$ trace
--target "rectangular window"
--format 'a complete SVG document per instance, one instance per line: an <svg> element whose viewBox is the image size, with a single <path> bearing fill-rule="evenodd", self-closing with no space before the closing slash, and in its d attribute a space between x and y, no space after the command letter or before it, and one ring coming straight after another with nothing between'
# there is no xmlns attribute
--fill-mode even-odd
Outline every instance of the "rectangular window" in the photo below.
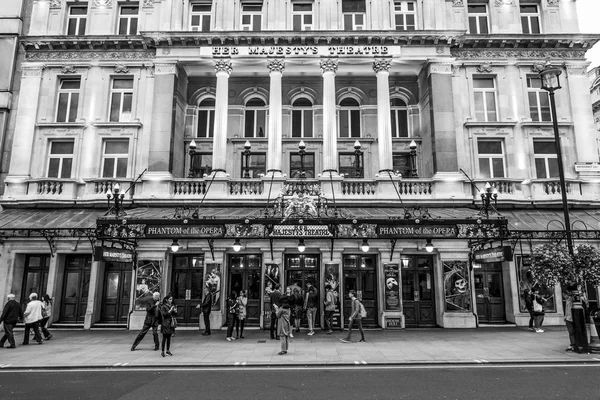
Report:
<svg viewBox="0 0 600 400"><path fill-rule="evenodd" d="M416 12L416 4L414 1L396 0L394 2L394 17L395 29L399 31L410 31L415 30Z"/></svg>
<svg viewBox="0 0 600 400"><path fill-rule="evenodd" d="M339 111L340 119L340 124L339 129L340 133L339 137L348 137L357 138L361 137L360 122L360 110L348 109L342 109Z"/></svg>
<svg viewBox="0 0 600 400"><path fill-rule="evenodd" d="M342 9L344 24L344 31L351 31L364 30L366 17L365 15L366 11L366 5L365 0L342 0Z"/></svg>
<svg viewBox="0 0 600 400"><path fill-rule="evenodd" d="M349 178L364 178L364 169L363 154L361 153L358 160L358 164L357 165L356 155L353 153L339 153L339 173Z"/></svg>
<svg viewBox="0 0 600 400"><path fill-rule="evenodd" d="M489 32L488 10L486 4L469 4L468 9L469 33L474 34L488 34Z"/></svg>
<svg viewBox="0 0 600 400"><path fill-rule="evenodd" d="M503 149L503 142L500 140L477 140L478 151L479 171L481 178L505 178L505 157Z"/></svg>
<svg viewBox="0 0 600 400"><path fill-rule="evenodd" d="M305 178L311 179L315 177L315 157L314 153L305 153L303 163L299 153L290 153L290 177L294 179ZM304 176L302 176L302 171L304 171Z"/></svg>
<svg viewBox="0 0 600 400"><path fill-rule="evenodd" d="M409 153L393 153L393 171L401 174L402 177L405 178L411 177L411 161Z"/></svg>
<svg viewBox="0 0 600 400"><path fill-rule="evenodd" d="M70 5L68 11L67 35L76 36L85 35L87 16L87 12L88 10L87 5Z"/></svg>
<svg viewBox="0 0 600 400"><path fill-rule="evenodd" d="M536 177L539 179L546 179L559 177L557 156L554 141L534 141L534 155L536 171Z"/></svg>
<svg viewBox="0 0 600 400"><path fill-rule="evenodd" d="M206 3L202 2L203 3L195 3L191 5L190 20L190 31L199 31L206 32L210 31L211 15L211 3L207 2Z"/></svg>
<svg viewBox="0 0 600 400"><path fill-rule="evenodd" d="M133 90L133 78L115 78L112 82L111 95L110 116L109 120L112 122L131 122Z"/></svg>
<svg viewBox="0 0 600 400"><path fill-rule="evenodd" d="M533 121L551 121L551 113L548 92L541 88L541 78L536 76L527 77L527 82L529 106L530 116Z"/></svg>
<svg viewBox="0 0 600 400"><path fill-rule="evenodd" d="M391 121L392 137L397 138L404 137L408 137L408 109L391 108Z"/></svg>
<svg viewBox="0 0 600 400"><path fill-rule="evenodd" d="M474 77L473 79L474 95L474 99L476 118L479 121L486 121L490 122L497 121L496 102L496 91L494 78Z"/></svg>
<svg viewBox="0 0 600 400"><path fill-rule="evenodd" d="M297 109L292 111L292 137L313 137L313 111L306 109Z"/></svg>
<svg viewBox="0 0 600 400"><path fill-rule="evenodd" d="M260 31L262 28L262 2L246 2L242 4L241 17L241 30L246 31Z"/></svg>
<svg viewBox="0 0 600 400"><path fill-rule="evenodd" d="M58 101L56 117L56 122L73 122L77 119L80 85L80 78L66 78L60 80L59 84Z"/></svg>
<svg viewBox="0 0 600 400"><path fill-rule="evenodd" d="M540 17L537 4L521 4L520 9L521 21L523 34L537 34L541 33L540 22Z"/></svg>
<svg viewBox="0 0 600 400"><path fill-rule="evenodd" d="M197 137L213 137L214 133L214 129L215 109L198 109L198 130Z"/></svg>
<svg viewBox="0 0 600 400"><path fill-rule="evenodd" d="M293 31L307 31L313 29L313 7L312 3L293 3L292 7L292 13Z"/></svg>
<svg viewBox="0 0 600 400"><path fill-rule="evenodd" d="M123 178L127 177L128 160L129 150L129 140L106 140L103 144L104 146L102 158L103 169L102 174L102 178Z"/></svg>
<svg viewBox="0 0 600 400"><path fill-rule="evenodd" d="M50 144L50 149L48 162L47 177L50 178L71 178L71 174L73 161L74 141L52 141Z"/></svg>
<svg viewBox="0 0 600 400"><path fill-rule="evenodd" d="M246 158L242 153L242 167L241 176L244 178L258 178L262 174L266 174L266 153L252 153L248 158L248 165L246 165Z"/></svg>
<svg viewBox="0 0 600 400"><path fill-rule="evenodd" d="M266 122L266 110L259 110L252 109L246 110L245 117L245 128L244 137L265 137L264 129Z"/></svg>
<svg viewBox="0 0 600 400"><path fill-rule="evenodd" d="M120 5L119 14L118 35L136 35L138 32L138 23L139 5L124 5Z"/></svg>
<svg viewBox="0 0 600 400"><path fill-rule="evenodd" d="M210 175L212 171L212 153L197 153L193 158L193 165L191 169L193 173L191 177L197 178L201 178L206 175ZM186 152L184 152L184 156L186 161L186 170L189 171L189 162L190 158ZM186 150L188 147L186 145Z"/></svg>

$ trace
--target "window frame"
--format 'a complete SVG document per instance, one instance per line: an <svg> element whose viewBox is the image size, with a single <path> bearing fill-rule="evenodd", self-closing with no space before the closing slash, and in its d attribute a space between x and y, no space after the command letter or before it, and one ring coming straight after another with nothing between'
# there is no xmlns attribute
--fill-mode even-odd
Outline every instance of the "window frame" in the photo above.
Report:
<svg viewBox="0 0 600 400"><path fill-rule="evenodd" d="M49 141L48 148L48 152L46 170L46 178L63 179L71 179L72 177L74 159L75 151L75 143L74 139L54 139ZM60 143L68 143L72 145L72 149L71 153L53 153L53 145ZM56 176L51 176L50 172L52 160L59 160L57 169ZM70 160L70 165L69 167L68 176L63 176L64 174L65 160Z"/></svg>
<svg viewBox="0 0 600 400"><path fill-rule="evenodd" d="M267 103L260 97L254 97L249 99L246 103L244 113L244 138L258 138L267 137L266 126L268 122L267 119ZM248 128L248 113L253 113L253 124L252 133L253 134L249 135ZM264 106L252 105L247 105L252 101L257 99L263 102ZM264 121L264 126L258 126L260 120ZM261 128L263 132L262 137L260 133ZM261 118L257 118L261 115L259 114L264 114Z"/></svg>
<svg viewBox="0 0 600 400"><path fill-rule="evenodd" d="M110 99L109 112L109 117L108 115L109 122L130 122L133 120L134 90L135 81L133 76L128 75L126 76L116 76L111 78L111 85L109 99ZM120 93L119 100L118 118L115 120L113 117L114 95ZM129 119L123 117L128 114L124 112L125 98L128 94L131 97L130 102ZM115 81L131 81L131 88L115 88Z"/></svg>
<svg viewBox="0 0 600 400"><path fill-rule="evenodd" d="M355 152L342 152L344 151L338 153L338 165L339 173L350 179L354 178L356 179L365 178L365 173L364 152L361 152L360 157L360 172L358 176L356 174L356 167L354 166L355 162ZM351 166L342 166L342 157L352 157L352 161Z"/></svg>
<svg viewBox="0 0 600 400"><path fill-rule="evenodd" d="M545 90L541 88L541 77L530 75L526 77L527 94L529 109L529 114L532 121L539 122L551 122L552 118L550 104L549 93ZM547 107L542 107L542 96L544 96L546 101ZM531 110L535 108L538 118L534 118ZM535 95L535 104L532 106L531 95ZM533 84L533 80L539 80L539 86Z"/></svg>
<svg viewBox="0 0 600 400"><path fill-rule="evenodd" d="M291 22L293 32L294 31L309 31L313 30L314 26L314 5L313 1L292 1ZM297 11L293 9L297 5L309 5L311 9L308 11ZM296 29L295 17L300 17L300 29ZM311 22L306 24L305 17L310 17Z"/></svg>
<svg viewBox="0 0 600 400"><path fill-rule="evenodd" d="M523 34L541 34L542 32L541 16L540 11L539 4L530 2L528 3L523 3L519 4L519 12ZM537 9L535 13L525 12L522 11L523 7L530 7L533 6ZM536 19L538 31L533 33L532 19ZM526 33L525 28L526 25L528 29ZM525 20L528 22L525 24Z"/></svg>
<svg viewBox="0 0 600 400"><path fill-rule="evenodd" d="M407 103L401 98L394 97L390 99L390 119L391 132L392 138L406 138L411 137L410 130L410 126L409 109ZM405 117L406 136L401 135L402 132L400 128L402 127L400 123L400 112L405 112L406 116ZM395 100L399 100L403 102L405 106L397 106L391 104Z"/></svg>
<svg viewBox="0 0 600 400"><path fill-rule="evenodd" d="M314 152L306 152L304 159L304 175L302 178L301 174L300 155L298 151L293 151L289 153L289 177L292 179L299 179L303 178L310 179L314 179L316 176L316 161ZM298 157L298 168L294 168L296 164L292 157ZM308 162L306 161L312 158L312 162Z"/></svg>
<svg viewBox="0 0 600 400"><path fill-rule="evenodd" d="M259 174L266 175L267 157L267 152L252 152L249 157L250 168L245 168L245 157L242 150L240 153L241 157L241 172L240 177L244 178L247 169L249 173L249 179L255 179L260 178ZM261 167L257 162L256 158L263 157L264 159L264 163Z"/></svg>
<svg viewBox="0 0 600 400"><path fill-rule="evenodd" d="M496 76L479 76L475 75L472 77L473 83L473 98L475 110L475 116L477 121L490 122L495 122L499 121L498 108L498 97L496 81ZM484 80L490 80L493 84L493 88L475 88L475 81L482 81ZM478 115L477 106L478 102L477 98L477 94L481 94L482 96L483 119L480 119ZM490 118L490 111L487 106L488 96L490 93L493 97L494 103L493 115L493 119Z"/></svg>
<svg viewBox="0 0 600 400"><path fill-rule="evenodd" d="M240 5L240 31L263 31L263 13L264 5L262 1L243 1ZM260 11L252 10L245 10L244 7L256 7L260 5ZM244 22L244 16L250 16L250 23L246 24ZM259 19L258 23L254 20L257 18ZM254 29L254 28L258 26L258 29Z"/></svg>
<svg viewBox="0 0 600 400"><path fill-rule="evenodd" d="M361 110L360 103L353 97L346 97L342 99L341 98L338 107L338 138L362 138L362 125ZM348 136L342 136L342 122L345 113L347 113L348 131ZM358 135L355 135L354 133L352 121L354 115L357 115L358 121ZM342 105L342 103L348 99L354 100L357 104L352 106Z"/></svg>
<svg viewBox="0 0 600 400"><path fill-rule="evenodd" d="M558 157L556 153L555 142L554 140L546 139L534 139L532 148L533 152L534 163L534 167L536 175L536 179L550 179L559 178L558 165ZM553 152L549 153L536 153L535 148L537 143L543 143L552 144ZM544 171L545 177L540 177L538 167L537 160L543 160L544 164ZM550 160L554 160L555 166L554 164L555 175L551 174Z"/></svg>
<svg viewBox="0 0 600 400"><path fill-rule="evenodd" d="M478 138L476 142L477 148L477 165L478 171L480 178L487 179L499 179L506 178L506 152L505 147L504 140L497 138ZM479 146L480 142L499 142L501 147L501 153L479 153ZM502 162L502 176L495 176L494 171L494 159L501 158ZM481 165L481 161L488 159L489 176L485 176L482 172Z"/></svg>
<svg viewBox="0 0 600 400"><path fill-rule="evenodd" d="M410 153L406 151L394 151L392 154L392 166L393 172L400 173L403 178L411 178L412 167L411 162ZM395 157L401 157L407 160L406 166L407 167L403 168L395 167L399 164L394 163Z"/></svg>
<svg viewBox="0 0 600 400"><path fill-rule="evenodd" d="M63 77L59 78L57 94L57 102L55 116L56 123L72 123L76 122L78 115L79 103L81 92L81 76L74 76L72 77ZM64 120L58 117L61 110L61 95L67 95L67 103ZM62 87L65 82L75 82L76 80L80 86L76 89L66 89ZM75 106L73 106L73 102L75 102ZM74 111L74 115L70 114Z"/></svg>
<svg viewBox="0 0 600 400"><path fill-rule="evenodd" d="M394 0L392 4L393 10L392 19L392 25L396 31L413 31L417 29L417 2L413 0ZM413 15L413 20L412 29L407 23L407 16ZM407 8L409 3L413 5L413 10L402 11L402 7L406 6ZM397 22L397 16L402 16L403 24L398 26ZM399 26L403 26L405 29L399 29ZM401 7L398 10L398 4Z"/></svg>
<svg viewBox="0 0 600 400"><path fill-rule="evenodd" d="M490 34L490 22L489 9L488 4L484 3L467 3L467 30L469 34ZM481 7L481 6L485 7L485 13L479 12L470 12L470 7ZM485 17L486 31L482 32L481 22L483 17ZM476 32L471 32L471 22L473 21L475 22Z"/></svg>
<svg viewBox="0 0 600 400"><path fill-rule="evenodd" d="M292 103L291 114L290 120L291 124L290 132L292 138L314 138L314 104L311 99L304 97L295 99ZM300 112L300 135L295 135L294 127L299 125L295 124L296 120L294 116L296 112ZM307 135L306 122L307 118L306 113L310 113L310 117L309 120L311 125L310 128L310 135ZM311 106L298 105L294 105L297 101L305 99L310 102Z"/></svg>
<svg viewBox="0 0 600 400"><path fill-rule="evenodd" d="M343 31L362 31L367 30L367 11L366 0L342 0L341 4L342 10ZM344 11L344 4L346 1L358 3L362 2L364 10L362 11ZM347 17L350 17L352 26L348 26L348 21ZM357 22L358 17L362 17L362 23Z"/></svg>
<svg viewBox="0 0 600 400"><path fill-rule="evenodd" d="M192 170L193 172L194 178L203 178L204 174L209 175L211 174L213 168L213 164L212 159L213 155L212 152L196 152L196 155L194 157L194 166L190 166L190 157L188 153L189 145L190 142L187 142L184 147L183 151L183 155L185 160L186 174L185 176L188 176L188 171ZM207 159L207 157L210 161L210 165L202 166L202 161Z"/></svg>
<svg viewBox="0 0 600 400"><path fill-rule="evenodd" d="M123 3L119 4L118 12L117 35L133 36L139 34L139 27L140 7L138 1L133 3ZM123 14L123 9L137 9L137 14ZM121 33L121 26L123 20L127 20L126 25L125 33ZM132 26L135 19L135 32L132 33Z"/></svg>
<svg viewBox="0 0 600 400"><path fill-rule="evenodd" d="M196 137L201 138L210 138L214 137L214 130L215 114L216 110L215 109L216 99L212 97L208 97L199 102L196 114L197 122ZM206 113L206 117L205 119L206 125L203 134L201 134L201 121L200 114L202 113ZM204 105L201 104L208 100L212 100L213 105Z"/></svg>
<svg viewBox="0 0 600 400"><path fill-rule="evenodd" d="M81 36L85 35L86 30L87 26L87 15L89 10L87 2L85 3L80 3L68 4L67 18L66 31L66 35L73 36ZM85 9L85 14L72 14L73 9ZM75 24L74 32L70 34L70 27L73 20Z"/></svg>
<svg viewBox="0 0 600 400"><path fill-rule="evenodd" d="M212 2L208 1L201 1L198 0L190 2L189 15L189 22L188 24L190 31L207 32L211 31L212 17L213 8L212 6ZM207 6L211 9L208 11L194 11L194 6ZM199 25L193 25L193 19L197 15L199 18ZM204 17L208 17L208 29L203 29L205 25Z"/></svg>
<svg viewBox="0 0 600 400"><path fill-rule="evenodd" d="M101 166L101 174L102 178L109 178L113 179L120 178L128 178L131 147L131 140L128 138L119 137L121 138L107 138L102 141ZM127 142L127 153L107 153L107 144L112 142ZM125 174L121 176L118 174L119 164L119 160L123 160L124 158L126 162L125 165ZM109 175L106 174L106 166L105 161L110 159L114 160L112 169L112 173Z"/></svg>

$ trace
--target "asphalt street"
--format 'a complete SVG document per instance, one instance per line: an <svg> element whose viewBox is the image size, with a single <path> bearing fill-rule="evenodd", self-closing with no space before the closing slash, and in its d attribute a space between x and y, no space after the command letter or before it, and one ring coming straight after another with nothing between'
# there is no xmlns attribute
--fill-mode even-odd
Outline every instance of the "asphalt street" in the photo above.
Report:
<svg viewBox="0 0 600 400"><path fill-rule="evenodd" d="M204 368L180 368L162 367L138 369L73 369L42 371L30 370L0 371L0 399L25 399L121 399L125 400L150 399L226 399L230 400L279 399L453 399L467 400L472 399L498 400L515 399L585 399L596 400L600 398L600 365L581 365L538 364L534 365L487 365L475 366L453 365L423 367L397 366L302 367Z"/></svg>

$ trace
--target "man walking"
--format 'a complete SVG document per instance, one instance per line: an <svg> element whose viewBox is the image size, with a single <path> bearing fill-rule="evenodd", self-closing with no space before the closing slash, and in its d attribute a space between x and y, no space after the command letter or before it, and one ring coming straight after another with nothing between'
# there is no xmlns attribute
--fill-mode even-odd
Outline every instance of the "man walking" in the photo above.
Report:
<svg viewBox="0 0 600 400"><path fill-rule="evenodd" d="M210 315L213 302L213 293L207 285L204 289L204 299L200 306L205 326L205 331L201 334L205 336L211 335L210 319Z"/></svg>
<svg viewBox="0 0 600 400"><path fill-rule="evenodd" d="M6 304L0 317L0 323L4 322L4 328L5 332L3 337L0 340L0 347L4 347L4 343L8 340L9 344L9 349L14 349L16 346L14 337L13 330L17 323L19 319L23 320L23 312L19 303L15 299L15 295L11 293L6 296L8 300Z"/></svg>
<svg viewBox="0 0 600 400"><path fill-rule="evenodd" d="M309 280L306 285L307 286L305 302L304 306L306 310L307 319L309 328L307 335L311 336L314 335L315 322L317 310L318 296L318 292L316 288L312 284Z"/></svg>
<svg viewBox="0 0 600 400"><path fill-rule="evenodd" d="M326 291L325 308L325 322L327 329L326 333L330 335L333 331L332 329L333 319L333 314L334 314L337 301L337 296L333 291L331 285L327 284L325 287Z"/></svg>
<svg viewBox="0 0 600 400"><path fill-rule="evenodd" d="M349 297L351 300L351 314L349 318L348 329L348 334L346 338L341 338L340 340L345 343L351 343L351 338L353 325L355 322L359 329L361 336L361 340L358 342L365 342L364 332L362 326L362 321L363 315L361 315L361 303L356 297L356 292L353 290L349 290Z"/></svg>
<svg viewBox="0 0 600 400"><path fill-rule="evenodd" d="M276 283L273 291L270 296L271 311L270 332L270 339L279 339L278 334L276 337L277 331L277 309L280 305L281 294L280 289L280 284Z"/></svg>
<svg viewBox="0 0 600 400"><path fill-rule="evenodd" d="M131 351L134 351L137 346L143 339L148 331L152 329L155 347L154 346L154 351L158 351L159 347L158 326L160 322L160 313L159 309L160 303L160 292L154 292L152 297L153 303L147 305L146 311L146 315L143 327L137 336L131 348Z"/></svg>
<svg viewBox="0 0 600 400"><path fill-rule="evenodd" d="M38 344L43 344L42 338L40 333L41 331L39 324L39 322L42 318L42 310L43 306L42 302L38 300L38 297L36 293L32 293L28 296L30 300L24 313L25 321L25 325L24 338L23 345L29 345L29 340L30 330L33 329L34 333L34 338Z"/></svg>

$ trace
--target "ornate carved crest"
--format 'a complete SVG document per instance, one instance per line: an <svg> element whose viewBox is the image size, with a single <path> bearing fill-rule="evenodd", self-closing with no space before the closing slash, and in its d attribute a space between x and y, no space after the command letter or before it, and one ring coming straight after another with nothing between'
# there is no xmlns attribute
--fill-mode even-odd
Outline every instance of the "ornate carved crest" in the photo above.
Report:
<svg viewBox="0 0 600 400"><path fill-rule="evenodd" d="M126 65L122 64L116 64L114 68L115 73L129 73L130 70L129 69Z"/></svg>
<svg viewBox="0 0 600 400"><path fill-rule="evenodd" d="M477 67L477 71L480 73L490 73L492 72L492 68L491 64L485 63L483 64L481 64Z"/></svg>
<svg viewBox="0 0 600 400"><path fill-rule="evenodd" d="M453 2L453 6L458 7L462 7L464 4L463 0L452 0Z"/></svg>
<svg viewBox="0 0 600 400"><path fill-rule="evenodd" d="M51 0L50 3L50 9L60 9L62 4L62 0Z"/></svg>
<svg viewBox="0 0 600 400"><path fill-rule="evenodd" d="M113 2L113 0L93 0L92 7L95 8L112 8Z"/></svg>
<svg viewBox="0 0 600 400"><path fill-rule="evenodd" d="M72 74L76 73L76 69L74 66L70 65L64 65L63 67L62 65L61 72L64 74Z"/></svg>

